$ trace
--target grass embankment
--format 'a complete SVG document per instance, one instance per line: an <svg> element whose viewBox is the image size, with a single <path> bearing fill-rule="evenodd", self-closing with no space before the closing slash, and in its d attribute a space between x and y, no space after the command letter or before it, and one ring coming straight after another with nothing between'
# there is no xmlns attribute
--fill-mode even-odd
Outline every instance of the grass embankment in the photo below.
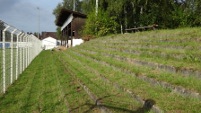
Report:
<svg viewBox="0 0 201 113"><path fill-rule="evenodd" d="M201 111L201 100L200 96L201 90L201 84L200 80L201 72L201 59L200 55L201 51L201 37L200 28L184 28L186 29L152 31L146 32L141 32L133 34L113 35L96 39L76 47L68 49L67 51L54 52L46 51L42 52L33 62L21 76L19 80L11 87L9 88L8 92L0 97L0 112L73 112L77 113L82 112L101 112L102 107L112 112L141 112L143 111L141 99L145 100L150 99L154 100L159 108L165 112L171 112L169 113L180 112L185 113Z"/></svg>
<svg viewBox="0 0 201 113"><path fill-rule="evenodd" d="M150 98L155 100L158 106L166 112L195 112L200 111L201 104L200 100L201 86L200 78L201 66L200 64L201 60L200 54L201 52L201 48L200 44L201 40L200 28L185 28L187 29L168 30L154 31L131 34L121 35L115 35L104 37L94 40L75 48L70 49L63 54L65 56L69 58L63 58L68 61L76 64L80 63L83 66L76 66L79 67L84 67L89 70L96 70L96 75L104 75L108 79L113 82L125 87L125 88L130 89L135 93L145 99ZM164 82L172 86L167 88L163 86L154 84L151 82L143 81L139 76L144 76L148 78L151 78L158 82L163 83ZM191 94L186 94L185 90L193 93ZM137 60L139 63L132 62ZM198 97L192 94L198 94ZM93 75L95 73L92 71Z"/></svg>

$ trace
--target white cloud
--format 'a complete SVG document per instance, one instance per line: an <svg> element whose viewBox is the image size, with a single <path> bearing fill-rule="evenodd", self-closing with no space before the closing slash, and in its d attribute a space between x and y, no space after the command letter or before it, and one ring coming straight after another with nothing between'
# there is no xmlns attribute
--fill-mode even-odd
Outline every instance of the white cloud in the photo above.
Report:
<svg viewBox="0 0 201 113"><path fill-rule="evenodd" d="M40 9L40 31L55 31L56 27L54 23L55 18L53 14L52 13L53 9L55 8L58 3L58 0L52 0L55 2L53 3L47 2L50 0L41 0L36 2L36 0L1 0L0 3L0 19L1 19L9 24L10 24L18 28L27 32L38 32L38 22L39 12L37 9L38 6Z"/></svg>

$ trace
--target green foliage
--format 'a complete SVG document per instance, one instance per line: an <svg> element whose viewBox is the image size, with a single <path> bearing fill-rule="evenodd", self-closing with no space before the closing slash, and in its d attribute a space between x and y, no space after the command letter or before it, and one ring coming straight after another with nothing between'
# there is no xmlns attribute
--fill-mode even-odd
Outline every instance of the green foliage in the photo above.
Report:
<svg viewBox="0 0 201 113"><path fill-rule="evenodd" d="M57 29L57 38L61 40L62 38L61 27L57 27L56 31Z"/></svg>
<svg viewBox="0 0 201 113"><path fill-rule="evenodd" d="M84 33L92 34L94 35L101 36L106 35L112 33L120 33L120 26L124 27L123 28L123 29L149 25L158 24L160 28L173 28L193 26L200 26L201 24L201 0L186 0L182 2L178 0L98 0L99 2L99 12L97 20L94 14L96 2L95 0L81 0L83 1L79 2L76 0L79 5L78 6L78 11L88 15L87 25L85 27ZM54 10L54 14L58 13L60 7L64 7L71 10L72 8L72 0L63 0L63 3L58 5L56 9ZM105 24L107 23L108 25Z"/></svg>
<svg viewBox="0 0 201 113"><path fill-rule="evenodd" d="M117 33L117 27L118 25L115 20L115 17L108 17L110 16L106 13L102 11L99 11L97 15L97 17L95 13L96 12L91 12L88 16L88 18L86 22L84 31L82 32L85 34L93 35L102 36L112 33Z"/></svg>

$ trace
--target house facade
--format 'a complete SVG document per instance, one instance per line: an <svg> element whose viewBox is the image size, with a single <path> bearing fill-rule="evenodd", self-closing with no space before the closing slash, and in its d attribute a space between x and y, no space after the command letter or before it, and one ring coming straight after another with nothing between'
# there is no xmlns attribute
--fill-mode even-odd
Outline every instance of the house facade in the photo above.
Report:
<svg viewBox="0 0 201 113"><path fill-rule="evenodd" d="M65 9L62 9L60 12L58 17L56 21L56 25L60 27L61 27L62 36L62 40L65 41L64 45L71 46L73 45L73 39L77 39L81 38L81 36L80 32L82 29L85 23L85 21L87 17L86 15L81 13ZM70 45L69 44L69 39L71 43Z"/></svg>

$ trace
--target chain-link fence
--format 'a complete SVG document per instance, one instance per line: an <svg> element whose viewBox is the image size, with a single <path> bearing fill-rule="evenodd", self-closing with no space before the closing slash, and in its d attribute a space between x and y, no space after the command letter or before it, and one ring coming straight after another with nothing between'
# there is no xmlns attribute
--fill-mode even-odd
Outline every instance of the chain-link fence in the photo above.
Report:
<svg viewBox="0 0 201 113"><path fill-rule="evenodd" d="M0 20L0 74L1 72L0 81L0 93L5 93L7 88L16 80L18 79L18 77L25 69L31 62L42 50L42 44L40 40L36 37L33 35L29 35L6 23Z"/></svg>

